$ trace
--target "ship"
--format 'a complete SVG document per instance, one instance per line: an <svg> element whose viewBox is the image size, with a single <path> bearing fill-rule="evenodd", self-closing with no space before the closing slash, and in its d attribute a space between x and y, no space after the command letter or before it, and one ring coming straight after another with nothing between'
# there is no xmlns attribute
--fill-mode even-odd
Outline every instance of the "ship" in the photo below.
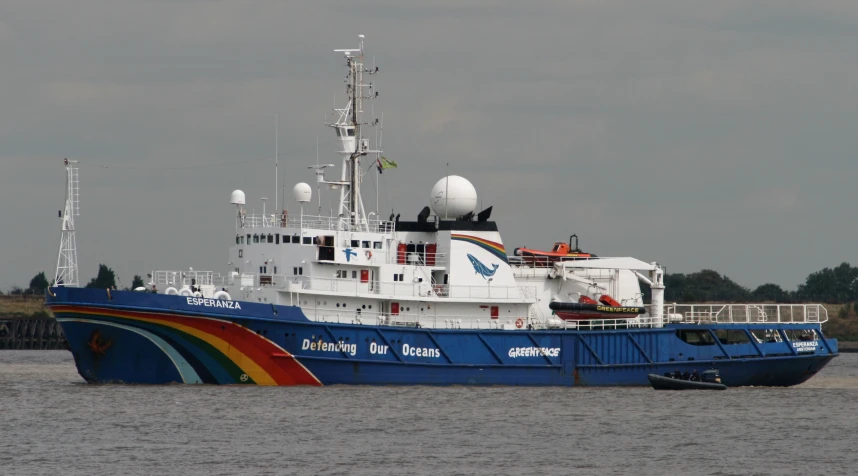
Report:
<svg viewBox="0 0 858 476"><path fill-rule="evenodd" d="M141 384L340 385L647 386L649 374L717 370L726 386L793 386L810 379L838 354L837 341L822 335L827 312L820 304L666 304L663 265L626 256L606 257L581 252L575 242L546 253L523 248L510 256L490 207L478 211L477 189L465 178L454 174L439 178L429 190L426 206L406 219L391 213L387 220L365 207L360 185L369 173L380 174L392 164L366 131L380 122L364 118L364 104L378 96L372 81L380 68L365 64L363 36L358 48L337 50L346 64L346 102L326 123L338 138L342 169L338 179L325 177L332 164L314 165L317 193L339 194L339 207L326 214L312 206L313 186L300 182L292 189L293 215L276 205L274 213L247 212L246 194L238 189L229 194L235 228L228 251L229 269L218 272L189 269L151 271L148 284L128 291L79 287L74 220L79 214L79 182L76 162L66 160L66 204L54 286L46 290L46 303L63 329L78 372L87 382Z"/></svg>

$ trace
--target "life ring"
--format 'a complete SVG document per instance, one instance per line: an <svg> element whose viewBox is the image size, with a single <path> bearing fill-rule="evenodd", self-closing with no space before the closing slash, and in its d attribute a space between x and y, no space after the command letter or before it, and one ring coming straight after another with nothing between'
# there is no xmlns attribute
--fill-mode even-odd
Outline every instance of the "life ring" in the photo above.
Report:
<svg viewBox="0 0 858 476"><path fill-rule="evenodd" d="M222 291L217 291L213 296L214 299L223 300L231 300L231 296L225 291L221 290Z"/></svg>
<svg viewBox="0 0 858 476"><path fill-rule="evenodd" d="M524 320L522 318L518 318L517 320L516 318L515 324L516 328L522 328L524 324Z"/></svg>
<svg viewBox="0 0 858 476"><path fill-rule="evenodd" d="M370 250L366 250L365 253L365 255L368 260L372 258L372 252Z"/></svg>
<svg viewBox="0 0 858 476"><path fill-rule="evenodd" d="M176 288L174 287L169 287L165 289L164 294L167 295L177 295L179 294Z"/></svg>
<svg viewBox="0 0 858 476"><path fill-rule="evenodd" d="M181 296L189 297L193 296L193 293L190 288L186 287L183 287L182 289L177 292Z"/></svg>
<svg viewBox="0 0 858 476"><path fill-rule="evenodd" d="M201 297L203 296L201 292L197 291L193 293L193 296L196 297Z"/></svg>

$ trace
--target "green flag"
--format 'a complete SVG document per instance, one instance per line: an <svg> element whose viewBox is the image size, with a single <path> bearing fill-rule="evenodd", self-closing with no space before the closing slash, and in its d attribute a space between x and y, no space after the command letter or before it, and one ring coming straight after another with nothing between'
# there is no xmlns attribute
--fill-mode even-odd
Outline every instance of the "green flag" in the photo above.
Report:
<svg viewBox="0 0 858 476"><path fill-rule="evenodd" d="M383 156L381 156L380 159L381 167L384 169L395 168L399 165L394 161L390 160Z"/></svg>
<svg viewBox="0 0 858 476"><path fill-rule="evenodd" d="M396 162L388 159L382 155L377 161L377 167L379 174L385 169L395 168L398 166Z"/></svg>

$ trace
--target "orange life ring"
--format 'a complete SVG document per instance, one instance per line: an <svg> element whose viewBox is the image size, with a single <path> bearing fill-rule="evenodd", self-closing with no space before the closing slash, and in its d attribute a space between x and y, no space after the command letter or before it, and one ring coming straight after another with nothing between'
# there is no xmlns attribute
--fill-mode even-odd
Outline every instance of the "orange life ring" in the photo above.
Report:
<svg viewBox="0 0 858 476"><path fill-rule="evenodd" d="M368 260L372 258L372 252L368 250L366 250L365 255Z"/></svg>
<svg viewBox="0 0 858 476"><path fill-rule="evenodd" d="M517 328L522 328L524 324L524 320L521 318L517 318L515 324Z"/></svg>

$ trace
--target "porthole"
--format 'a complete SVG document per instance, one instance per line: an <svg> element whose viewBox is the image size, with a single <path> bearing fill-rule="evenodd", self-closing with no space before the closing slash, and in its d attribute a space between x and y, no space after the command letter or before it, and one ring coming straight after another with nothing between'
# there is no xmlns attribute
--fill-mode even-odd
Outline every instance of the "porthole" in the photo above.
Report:
<svg viewBox="0 0 858 476"><path fill-rule="evenodd" d="M339 308L340 306L339 302L338 304L337 302L336 307Z"/></svg>
<svg viewBox="0 0 858 476"><path fill-rule="evenodd" d="M366 304L362 305L362 309L366 309L366 305L364 305Z"/></svg>

